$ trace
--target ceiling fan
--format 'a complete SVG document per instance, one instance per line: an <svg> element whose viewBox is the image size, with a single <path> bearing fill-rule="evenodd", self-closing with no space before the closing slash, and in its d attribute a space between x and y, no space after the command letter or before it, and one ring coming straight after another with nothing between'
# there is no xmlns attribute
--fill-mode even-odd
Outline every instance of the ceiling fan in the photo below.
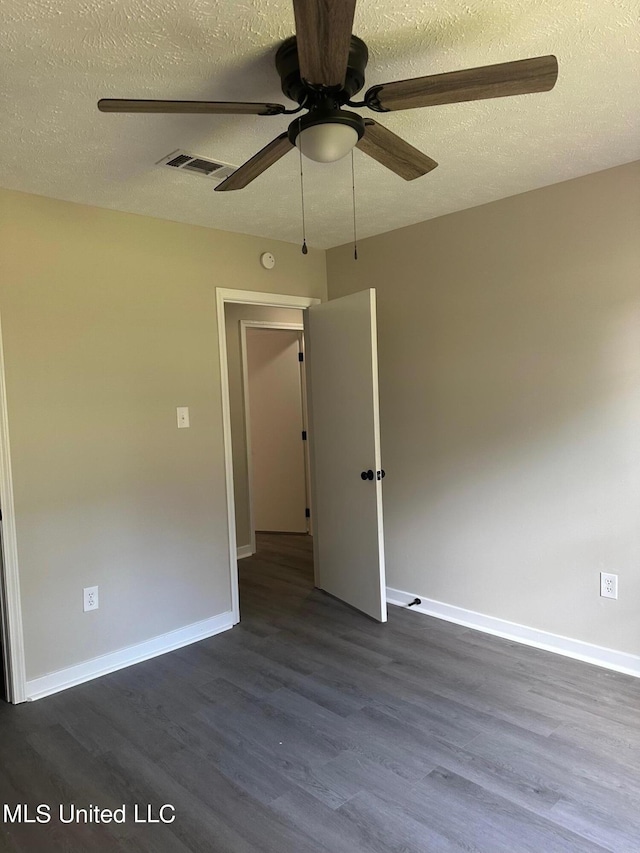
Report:
<svg viewBox="0 0 640 853"><path fill-rule="evenodd" d="M293 120L286 132L280 134L217 186L216 192L243 189L296 145L306 157L321 162L332 162L346 155L354 146L406 180L412 180L434 170L436 162L373 119L345 109L344 105L354 108L365 107L377 113L547 91L554 87L558 73L557 59L551 55L380 84L370 88L359 103L350 99L364 87L368 52L366 43L352 34L356 0L293 0L297 34L285 40L276 51L275 62L284 94L300 106L291 110L275 103L102 99L97 104L102 112L223 114L273 116L306 113Z"/></svg>

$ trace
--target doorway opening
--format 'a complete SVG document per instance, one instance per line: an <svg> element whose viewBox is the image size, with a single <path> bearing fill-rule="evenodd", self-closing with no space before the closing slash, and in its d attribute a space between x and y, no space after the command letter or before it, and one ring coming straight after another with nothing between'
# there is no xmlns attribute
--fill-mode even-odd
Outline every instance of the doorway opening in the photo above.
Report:
<svg viewBox="0 0 640 853"><path fill-rule="evenodd" d="M244 414L245 446L237 449L247 462L246 481L248 486L247 507L239 506L239 490L236 478L236 524L239 557L245 548L256 553L256 532L309 534L311 521L310 474L307 435L308 423L304 366L304 343L302 311L294 309L275 309L260 307L260 312L270 317L276 312L290 315L292 322L272 320L240 319L243 398L243 413L236 412L236 421ZM250 540L246 546L242 546L241 521L248 521ZM228 305L226 310L227 326L232 315L247 311L245 307ZM234 414L232 410L232 429L234 425Z"/></svg>
<svg viewBox="0 0 640 853"><path fill-rule="evenodd" d="M245 619L251 602L258 596L264 606L266 600L289 594L292 580L300 586L313 587L313 555L310 525L309 461L307 451L307 428L303 320L301 309L226 303L225 310L234 484L238 567L241 608ZM274 561L285 562L292 577L284 584L268 571Z"/></svg>
<svg viewBox="0 0 640 853"><path fill-rule="evenodd" d="M314 585L378 622L387 621L383 524L381 447L378 390L376 308L375 291L370 289L319 304L320 300L288 296L217 289L217 296L229 540L230 546L229 561L234 622L240 622L239 604L237 519L240 505L235 496L234 470L238 441L247 440L244 429L234 448L229 363L238 353L228 348L227 339L236 333L233 325L227 327L225 309L228 303L255 306L304 309L305 367L308 382L309 442ZM247 521L246 543L251 539L252 525Z"/></svg>
<svg viewBox="0 0 640 853"><path fill-rule="evenodd" d="M311 559L310 514L310 469L306 445L306 396L303 381L304 363L299 360L304 348L302 311L321 300L306 297L217 289L217 302L223 408L223 417L229 534L233 622L240 621L238 560L249 557L261 548L268 550L285 541L285 550L298 544L307 569Z"/></svg>
<svg viewBox="0 0 640 853"><path fill-rule="evenodd" d="M310 534L309 463L307 449L306 391L304 377L304 343L302 310L227 303L225 309L230 410L232 438L237 555L240 560L257 552L256 533Z"/></svg>

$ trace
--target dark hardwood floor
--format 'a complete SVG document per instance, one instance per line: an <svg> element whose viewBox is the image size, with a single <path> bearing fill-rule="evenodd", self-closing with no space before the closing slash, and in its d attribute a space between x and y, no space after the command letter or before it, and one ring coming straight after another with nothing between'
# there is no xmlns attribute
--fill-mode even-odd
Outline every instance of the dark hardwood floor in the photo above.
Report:
<svg viewBox="0 0 640 853"><path fill-rule="evenodd" d="M568 853L640 853L640 681L390 606L389 623L380 626L313 588L309 537L260 535L258 556L240 561L242 624L225 634L34 703L0 707L0 806L21 803L52 805L51 823L24 825L0 823L0 851L126 851L252 853ZM127 808L127 822L120 824L61 824L58 817L59 805L83 807ZM134 824L133 805L138 803L144 816L166 803L176 808L172 824Z"/></svg>

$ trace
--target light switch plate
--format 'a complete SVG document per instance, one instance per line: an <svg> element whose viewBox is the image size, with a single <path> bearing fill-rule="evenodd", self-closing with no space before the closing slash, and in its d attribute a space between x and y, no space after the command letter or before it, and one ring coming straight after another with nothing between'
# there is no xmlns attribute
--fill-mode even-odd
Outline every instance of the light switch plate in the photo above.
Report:
<svg viewBox="0 0 640 853"><path fill-rule="evenodd" d="M178 428L190 428L189 407L177 407L177 422Z"/></svg>

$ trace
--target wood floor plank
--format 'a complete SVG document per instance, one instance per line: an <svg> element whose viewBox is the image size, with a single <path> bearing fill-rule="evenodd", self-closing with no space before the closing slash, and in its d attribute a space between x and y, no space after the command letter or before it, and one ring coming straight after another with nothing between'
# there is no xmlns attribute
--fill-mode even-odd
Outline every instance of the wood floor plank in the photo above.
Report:
<svg viewBox="0 0 640 853"><path fill-rule="evenodd" d="M367 830L338 811L335 811L304 790L298 790L280 798L273 803L273 808L286 818L301 831L306 831L323 840L329 853L402 853L415 853L398 845L388 833L383 833L376 838Z"/></svg>
<svg viewBox="0 0 640 853"><path fill-rule="evenodd" d="M129 851L139 853L470 853L640 853L640 681L397 607L389 608L389 621L381 626L313 587L312 539L303 535L258 534L258 554L239 562L242 623L231 631L34 703L16 707L0 704L0 802L26 802L175 805L177 821L167 826L0 825L0 851Z"/></svg>
<svg viewBox="0 0 640 853"><path fill-rule="evenodd" d="M383 797L366 792L359 794L339 810L344 813L360 812L362 819L375 824L377 816L390 811L399 812L424 827L425 851L436 845L443 839L456 851L481 850L490 853L540 853L547 850L556 853L604 853L603 848L563 828L558 827L553 821L530 812L443 768L437 768L421 782L399 796L392 792Z"/></svg>
<svg viewBox="0 0 640 853"><path fill-rule="evenodd" d="M369 791L376 793L402 790L415 784L415 778L407 779L390 769L358 752L348 750L342 752L339 756L315 770L314 776L319 783L315 789L304 788L333 808L338 808L362 791Z"/></svg>
<svg viewBox="0 0 640 853"><path fill-rule="evenodd" d="M619 814L617 809L612 810L609 803L593 803L586 810L584 802L563 798L552 809L549 816L553 821L566 829L607 849L621 853L633 853L640 848L640 828L638 824L638 810L632 815Z"/></svg>
<svg viewBox="0 0 640 853"><path fill-rule="evenodd" d="M208 853L257 853L261 850L243 836L241 826L233 827L216 809L212 809L189 789L180 783L172 773L134 748L123 752L119 749L103 757L103 762L127 792L126 799L129 803L152 803L158 806L167 803L175 807L176 821L168 826L141 827L140 836L151 834L157 842L176 839L184 847L193 853L204 850ZM169 762L175 753L167 758ZM222 783L221 788L227 787Z"/></svg>
<svg viewBox="0 0 640 853"><path fill-rule="evenodd" d="M402 798L376 793L369 790L362 790L339 809L339 814L357 827L373 849L382 849L385 842L401 853L464 853L483 849L469 845L463 846L454 839L444 835L439 831L435 822L428 823L417 819L411 805L405 806Z"/></svg>
<svg viewBox="0 0 640 853"><path fill-rule="evenodd" d="M59 766L44 753L37 740L42 739L42 745L53 746L59 736L58 727L53 726L48 729L40 729L32 737L36 744L26 740L8 741L4 738L0 739L0 763L3 772L0 778L0 801L14 810L19 803L26 807L28 814L34 822L11 823L3 820L0 826L0 849L16 849L25 851L59 849L81 852L90 849L103 849L107 851L119 849L119 842L109 826L99 827L84 824L74 825L72 833L57 818L60 803L72 803L76 790L73 780L66 779L65 768ZM36 823L36 808L41 805L49 807L52 815L51 824ZM105 808L109 804L105 794Z"/></svg>
<svg viewBox="0 0 640 853"><path fill-rule="evenodd" d="M613 757L604 758L591 749L577 746L567 741L542 737L529 732L523 731L515 735L509 730L502 734L481 735L466 748L475 755L492 759L517 770L524 777L538 781L546 780L547 784L561 795L580 800L590 807L599 803L606 803L621 816L630 812L640 816L640 781L637 768L629 768L616 762Z"/></svg>
<svg viewBox="0 0 640 853"><path fill-rule="evenodd" d="M281 818L276 809L270 809L221 775L219 769L204 757L192 751L185 750L170 756L160 764L177 782L218 816L236 835L241 837L252 849L263 850L267 853L280 853L284 850L294 850L298 853L322 853L322 845L316 843L306 829L292 826L289 821Z"/></svg>
<svg viewBox="0 0 640 853"><path fill-rule="evenodd" d="M366 713L366 708L344 719L309 701L304 697L283 689L272 695L267 700L269 704L278 708L291 719L304 720L306 730L332 744L338 753L347 750L364 757L395 773L403 779L418 779L423 777L435 766L432 760L418 748L419 744L414 740L409 744L398 739L392 740L373 723Z"/></svg>

